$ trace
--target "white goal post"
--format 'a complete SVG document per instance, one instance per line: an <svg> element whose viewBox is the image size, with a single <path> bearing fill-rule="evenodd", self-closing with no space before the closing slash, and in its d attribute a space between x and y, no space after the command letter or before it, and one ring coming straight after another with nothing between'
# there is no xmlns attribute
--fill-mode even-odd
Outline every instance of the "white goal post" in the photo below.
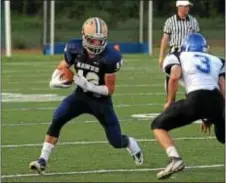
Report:
<svg viewBox="0 0 226 183"><path fill-rule="evenodd" d="M152 52L153 43L152 41L153 35L152 37L152 32L153 16L153 1L151 0L149 0L148 13L148 52L151 56Z"/></svg>
<svg viewBox="0 0 226 183"><path fill-rule="evenodd" d="M6 55L7 57L11 57L12 53L11 48L12 50L11 39L11 19L10 4L10 0L6 0L8 1L4 1L5 15L5 43ZM51 0L50 3L50 50L50 54L52 55L54 54L55 38L55 0ZM152 0L149 0L148 3L148 53L152 55L152 30L153 10L153 4ZM140 43L144 43L143 37L144 33L143 29L144 29L144 2L145 1L141 0L139 6L139 24L139 41ZM47 43L47 12L48 8L47 5L48 0L43 0L43 44Z"/></svg>
<svg viewBox="0 0 226 183"><path fill-rule="evenodd" d="M11 19L10 4L10 0L6 1L4 1L4 5L5 21L5 47L6 55L7 57L11 57L12 53L11 48L12 50L11 41Z"/></svg>

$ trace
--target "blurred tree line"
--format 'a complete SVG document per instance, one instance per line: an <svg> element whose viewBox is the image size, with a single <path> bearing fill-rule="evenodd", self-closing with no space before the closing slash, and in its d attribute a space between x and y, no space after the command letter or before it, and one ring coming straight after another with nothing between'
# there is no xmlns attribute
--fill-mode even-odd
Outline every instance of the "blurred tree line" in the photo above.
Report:
<svg viewBox="0 0 226 183"><path fill-rule="evenodd" d="M55 0L55 14L56 18L55 27L56 31L55 40L59 42L63 42L73 37L79 37L81 33L81 25L85 19L91 16L99 16L107 22L111 30L111 34L109 38L112 41L118 40L125 41L139 41L139 12L140 0ZM13 48L29 48L38 47L42 44L43 14L43 0L11 0L12 26L12 30ZM225 4L225 0L191 0L194 4L191 14L196 16L199 21L201 29L205 31L204 33L213 39L219 40L224 39L224 26ZM176 0L153 0L153 11L154 15L153 24L153 41L158 43L162 35L162 29L165 19L176 12ZM148 13L148 1L144 0L144 22L148 21L147 11ZM144 23L144 40L147 40L148 23ZM1 13L2 15L2 23L4 20L4 1L1 1L2 5ZM48 2L48 21L50 16L49 8L50 4L50 0ZM3 22L1 29L4 38L4 23ZM1 40L3 46L4 39ZM49 25L48 27L48 33L49 31Z"/></svg>
<svg viewBox="0 0 226 183"><path fill-rule="evenodd" d="M84 15L88 16L95 15L95 13L101 14L103 18L111 19L113 21L117 20L121 21L126 19L139 17L139 0L56 0L56 16L63 16L66 18L72 18L81 19ZM191 0L191 2L194 2L194 6L192 9L192 14L197 16L204 17L208 17L225 16L225 0L198 0L200 1ZM18 16L16 15L33 16L42 15L43 7L43 0L11 0L11 4L12 14ZM153 3L154 17L164 17L174 14L176 9L175 4L176 0L154 0ZM147 7L148 1L144 1L144 11L147 11Z"/></svg>

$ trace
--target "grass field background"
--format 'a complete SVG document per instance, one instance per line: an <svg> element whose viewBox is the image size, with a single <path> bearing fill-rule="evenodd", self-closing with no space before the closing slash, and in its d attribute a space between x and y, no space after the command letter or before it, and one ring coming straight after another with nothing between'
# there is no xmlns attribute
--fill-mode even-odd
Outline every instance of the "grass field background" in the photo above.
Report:
<svg viewBox="0 0 226 183"><path fill-rule="evenodd" d="M153 56L141 55L124 55L124 66L118 74L117 89L113 98L116 111L121 122L123 132L138 139L140 145L144 152L145 161L143 166L136 167L132 159L124 149L120 150L113 149L106 141L103 130L94 117L87 115L81 116L71 121L63 128L59 144L54 151L51 157L47 168L48 176L36 176L28 168L29 162L34 160L39 157L42 146L43 139L52 116L52 114L64 96L66 96L74 90L74 85L70 89L56 90L51 90L48 85L52 73L62 56L22 55L15 55L10 59L3 57L2 62L2 158L2 182L37 182L58 181L91 182L95 181L102 182L157 182L156 175L158 169L164 167L167 163L167 157L165 153L156 142L150 128L151 119L146 120L142 119L132 118L133 114L158 113L162 111L165 99L163 83L164 77L157 64L157 56L158 50ZM175 139L176 145L188 168L183 172L177 174L166 180L166 182L179 182L183 181L190 182L214 182L212 181L224 182L224 176L225 172L224 163L224 146L218 143L212 130L210 135L200 133L199 124L192 124L192 125L172 131L171 134ZM211 52L220 56L224 56L224 48L219 48L211 48ZM184 98L184 90L180 88L178 98Z"/></svg>
<svg viewBox="0 0 226 183"><path fill-rule="evenodd" d="M42 16L20 16L12 16L12 45L13 49L25 49L38 48L42 46L43 40L43 20ZM109 32L108 41L121 42L139 42L139 17L135 18L137 19L132 19L125 21L115 23L115 25L109 25ZM63 16L58 16L56 11L55 30L55 42L66 42L72 38L81 38L81 27L86 16L82 20L70 19L66 18ZM224 17L212 17L211 18L196 17L198 20L200 25L200 29L202 33L208 40L210 42L217 45L224 45L225 30L224 23ZM159 46L163 30L164 23L168 17L157 17L153 14L153 20L152 31L153 37L152 37L154 45ZM148 42L148 24L145 22L148 22L148 16L146 13L144 16L144 29L143 36L144 42ZM2 34L2 47L4 48L5 44L4 23L1 28ZM49 31L48 29L47 40L49 43ZM98 16L99 12L95 15ZM99 16L103 18L100 14Z"/></svg>

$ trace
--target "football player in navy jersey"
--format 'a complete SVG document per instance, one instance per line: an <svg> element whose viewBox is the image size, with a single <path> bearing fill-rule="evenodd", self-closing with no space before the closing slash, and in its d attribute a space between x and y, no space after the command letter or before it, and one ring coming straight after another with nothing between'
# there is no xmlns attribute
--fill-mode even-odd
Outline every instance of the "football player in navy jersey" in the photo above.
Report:
<svg viewBox="0 0 226 183"><path fill-rule="evenodd" d="M113 107L111 96L114 92L116 83L116 72L119 70L122 63L122 58L121 53L112 48L108 47L107 42L108 31L107 24L100 18L94 17L86 20L83 25L82 30L82 41L74 40L76 39L71 40L66 44L64 52L64 59L57 67L52 76L50 83L50 88L67 88L71 86L67 81L61 79L62 73L60 69L74 67L76 73L74 77L74 82L77 86L76 90L62 101L62 102L56 110L53 116L51 125L48 128L39 159L30 163L30 169L34 170L40 174L44 172L50 155L58 140L62 127L70 120L79 116L80 115L85 113L93 115L100 123L103 127L108 141L115 148L126 148L134 160L136 165L140 165L143 164L143 155L139 146L134 138L122 134L120 127L119 121Z"/></svg>

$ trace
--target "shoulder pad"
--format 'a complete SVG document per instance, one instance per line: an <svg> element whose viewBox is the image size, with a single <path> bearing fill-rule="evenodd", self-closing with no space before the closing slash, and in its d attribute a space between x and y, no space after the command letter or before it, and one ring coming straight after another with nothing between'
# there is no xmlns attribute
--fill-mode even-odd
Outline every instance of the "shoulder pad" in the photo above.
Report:
<svg viewBox="0 0 226 183"><path fill-rule="evenodd" d="M105 69L106 73L114 73L120 70L121 67L123 63L121 53L113 48L107 47L104 52L103 54L105 66Z"/></svg>
<svg viewBox="0 0 226 183"><path fill-rule="evenodd" d="M180 66L180 62L177 56L173 54L166 56L163 62L163 67L167 67L165 66L170 65L179 64Z"/></svg>
<svg viewBox="0 0 226 183"><path fill-rule="evenodd" d="M82 45L82 40L80 39L72 39L66 43L65 47L64 52L77 53L83 48Z"/></svg>
<svg viewBox="0 0 226 183"><path fill-rule="evenodd" d="M117 62L120 62L122 58L122 57L121 53L113 48L107 47L104 54L104 57L106 61L106 64L113 64Z"/></svg>
<svg viewBox="0 0 226 183"><path fill-rule="evenodd" d="M163 71L168 74L170 74L171 70L171 67L174 65L180 65L180 60L178 59L180 59L178 55L172 54L167 56L166 56L163 62Z"/></svg>

